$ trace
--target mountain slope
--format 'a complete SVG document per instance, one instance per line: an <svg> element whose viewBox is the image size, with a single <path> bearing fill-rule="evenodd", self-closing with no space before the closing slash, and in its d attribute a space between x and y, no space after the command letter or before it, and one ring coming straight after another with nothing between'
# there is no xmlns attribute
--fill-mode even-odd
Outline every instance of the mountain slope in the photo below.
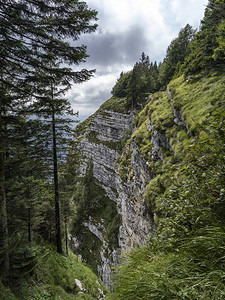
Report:
<svg viewBox="0 0 225 300"><path fill-rule="evenodd" d="M2 286L0 288L0 299L59 299L78 299L103 299L108 292L104 285L100 282L98 278L87 266L83 265L80 259L71 253L66 256L61 255L55 252L50 245L46 245L36 250L36 257L33 262L33 269L26 273L20 271L18 278L11 278L11 282L10 286L11 290L7 289Z"/></svg>
<svg viewBox="0 0 225 300"><path fill-rule="evenodd" d="M215 119L214 111L224 107L224 87L225 79L223 70L219 70L204 76L198 75L188 78L180 77L170 82L166 91L150 94L144 106L132 110L127 104L126 98L113 98L109 100L92 116L77 128L76 137L82 154L80 160L80 181L76 188L81 191L75 199L78 204L78 212L75 218L72 234L73 238L73 247L109 287L111 267L118 264L121 251L126 251L130 248L146 244L163 217L162 208L162 200L181 175L181 169L187 165L187 149L202 142L208 136L208 132ZM86 190L89 196L84 196Z"/></svg>

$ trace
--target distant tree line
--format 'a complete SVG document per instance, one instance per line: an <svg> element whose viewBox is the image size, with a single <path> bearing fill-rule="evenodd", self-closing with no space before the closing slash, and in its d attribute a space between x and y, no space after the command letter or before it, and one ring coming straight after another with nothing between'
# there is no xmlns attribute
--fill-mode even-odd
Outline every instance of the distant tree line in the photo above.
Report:
<svg viewBox="0 0 225 300"><path fill-rule="evenodd" d="M210 0L205 11L204 19L201 22L200 30L197 32L188 24L179 32L178 37L173 40L167 48L166 55L162 63L151 62L149 56L142 52L140 60L136 62L132 70L126 73L122 72L112 90L112 95L116 97L126 97L130 105L137 105L144 100L147 94L155 92L166 87L170 80L183 74L186 76L201 72L206 72L214 68L224 66L225 62L225 4L223 0Z"/></svg>

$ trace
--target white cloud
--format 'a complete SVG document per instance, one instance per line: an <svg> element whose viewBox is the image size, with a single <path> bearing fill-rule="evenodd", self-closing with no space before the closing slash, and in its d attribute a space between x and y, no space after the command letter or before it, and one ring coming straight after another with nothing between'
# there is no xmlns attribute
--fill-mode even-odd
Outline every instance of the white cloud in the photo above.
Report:
<svg viewBox="0 0 225 300"><path fill-rule="evenodd" d="M188 23L195 28L198 27L203 16L207 0L103 0L85 0L89 8L98 10L98 21L99 27L95 33L81 37L80 43L87 45L87 51L90 56L82 67L89 69L95 68L96 72L95 76L87 82L80 85L75 85L69 92L67 97L71 102L74 109L79 111L82 119L90 115L96 111L102 103L108 99L112 88L121 71L129 71L135 63L140 57L143 51L150 56L151 60L162 61L168 46L173 38L177 37L180 30Z"/></svg>
<svg viewBox="0 0 225 300"><path fill-rule="evenodd" d="M67 97L70 101L74 110L75 111L79 111L79 119L82 120L95 112L103 102L110 98L111 94L110 93L113 86L118 76L118 71L117 73L113 72L113 73L109 72L108 74L104 75L99 75L95 76L90 80L84 83L79 85L75 85L73 89L72 89L67 93Z"/></svg>
<svg viewBox="0 0 225 300"><path fill-rule="evenodd" d="M192 25L195 28L199 28L200 22L204 15L204 10L208 2L207 0L187 0L183 1L179 0L173 0L171 4L172 9L176 22L181 24L184 25L188 23Z"/></svg>

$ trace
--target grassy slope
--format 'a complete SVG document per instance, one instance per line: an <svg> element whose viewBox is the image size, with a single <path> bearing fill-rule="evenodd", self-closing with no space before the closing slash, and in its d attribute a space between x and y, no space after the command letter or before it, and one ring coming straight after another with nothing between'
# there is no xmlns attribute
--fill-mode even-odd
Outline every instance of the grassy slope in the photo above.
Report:
<svg viewBox="0 0 225 300"><path fill-rule="evenodd" d="M120 171L128 169L131 174L129 162L129 145L133 139L138 144L140 151L147 161L155 176L146 188L144 197L149 207L155 212L156 222L160 222L160 212L165 201L170 201L167 195L170 194L175 180L181 176L179 169L187 167L186 162L186 157L194 139L200 143L207 139L209 132L209 127L215 122L213 112L217 109L224 109L225 95L225 80L224 71L212 73L205 77L197 76L187 81L182 77L172 81L169 85L174 106L180 110L188 128L175 125L172 108L165 92L161 92L151 95L148 103L135 120L136 131L127 142L126 148L120 158ZM118 268L115 279L115 293L106 299L134 300L139 299L225 299L224 275L225 269L224 254L225 256L224 230L220 228L212 228L200 228L185 242L179 242L179 236L173 233L180 246L168 249L165 244L160 248L159 240L146 247L135 250L125 257L125 262ZM163 149L164 161L152 162L151 157L152 146L150 133L147 128L149 117L156 129L170 140L172 151ZM184 187L181 202L188 198ZM123 157L129 163L125 167ZM166 222L163 231L166 232ZM218 170L213 170L215 175ZM178 213L183 211L178 209Z"/></svg>
<svg viewBox="0 0 225 300"><path fill-rule="evenodd" d="M106 295L107 290L99 281L96 275L87 267L82 263L78 257L70 253L70 256L62 256L49 248L45 248L45 254L39 257L37 266L33 271L32 277L21 277L12 288L13 292L3 287L0 287L0 299L22 299L31 300L54 299L54 300L61 299L70 300L77 299L75 300L86 299L97 299L100 295L100 288ZM76 284L75 279L77 279L82 283L82 287L87 291L84 293L79 293L80 289Z"/></svg>
<svg viewBox="0 0 225 300"><path fill-rule="evenodd" d="M207 133L207 128L213 121L213 116L210 114L217 108L224 107L225 103L224 92L225 79L222 71L203 77L197 76L188 81L182 77L170 82L169 87L173 101L173 105L180 110L189 130L183 126L179 126L175 125L174 120L173 110L167 95L167 91L157 92L149 97L149 101L145 107L136 117L133 124L137 129L127 142L122 154L118 160L120 163L120 175L125 181L132 172L129 164L131 152L129 150L130 143L134 140L139 147L141 153L148 162L148 164L155 176L155 178L149 182L145 192L145 200L150 208L157 211L158 206L157 199L168 188L173 184L171 178L177 175L176 166L181 164L185 157L187 148L193 143L194 137L199 141L203 140ZM155 129L166 136L169 139L172 152L162 148L164 159L163 163L160 161L152 162L152 153L151 134L147 127L149 123L150 118Z"/></svg>

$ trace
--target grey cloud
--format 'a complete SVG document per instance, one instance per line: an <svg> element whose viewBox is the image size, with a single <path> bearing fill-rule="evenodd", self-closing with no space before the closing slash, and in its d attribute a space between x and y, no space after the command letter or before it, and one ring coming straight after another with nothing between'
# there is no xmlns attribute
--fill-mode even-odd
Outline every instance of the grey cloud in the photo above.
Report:
<svg viewBox="0 0 225 300"><path fill-rule="evenodd" d="M118 64L134 64L140 56L145 49L149 47L149 43L146 38L144 28L143 30L139 24L130 27L129 31L117 33L101 32L99 31L98 33L82 37L81 42L87 46L87 52L90 57L87 60L87 64L92 65L108 66L115 63Z"/></svg>
<svg viewBox="0 0 225 300"><path fill-rule="evenodd" d="M112 95L110 95L108 90L106 91L107 90L103 90L105 91L101 90L98 92L99 93L92 96L92 94L90 94L90 99L89 103L100 104L100 105L108 99L110 99L108 98Z"/></svg>
<svg viewBox="0 0 225 300"><path fill-rule="evenodd" d="M68 96L68 100L71 102L72 106L77 105L86 105L88 106L89 104L93 105L98 104L103 101L106 101L111 96L108 90L109 89L99 89L99 87L97 86L90 86L86 88L85 88L83 92L85 93L85 98L81 97L81 94L78 92L74 91Z"/></svg>
<svg viewBox="0 0 225 300"><path fill-rule="evenodd" d="M67 95L67 99L73 104L79 104L83 102L79 100L80 96L80 93L74 91L74 88L73 91L71 94Z"/></svg>

